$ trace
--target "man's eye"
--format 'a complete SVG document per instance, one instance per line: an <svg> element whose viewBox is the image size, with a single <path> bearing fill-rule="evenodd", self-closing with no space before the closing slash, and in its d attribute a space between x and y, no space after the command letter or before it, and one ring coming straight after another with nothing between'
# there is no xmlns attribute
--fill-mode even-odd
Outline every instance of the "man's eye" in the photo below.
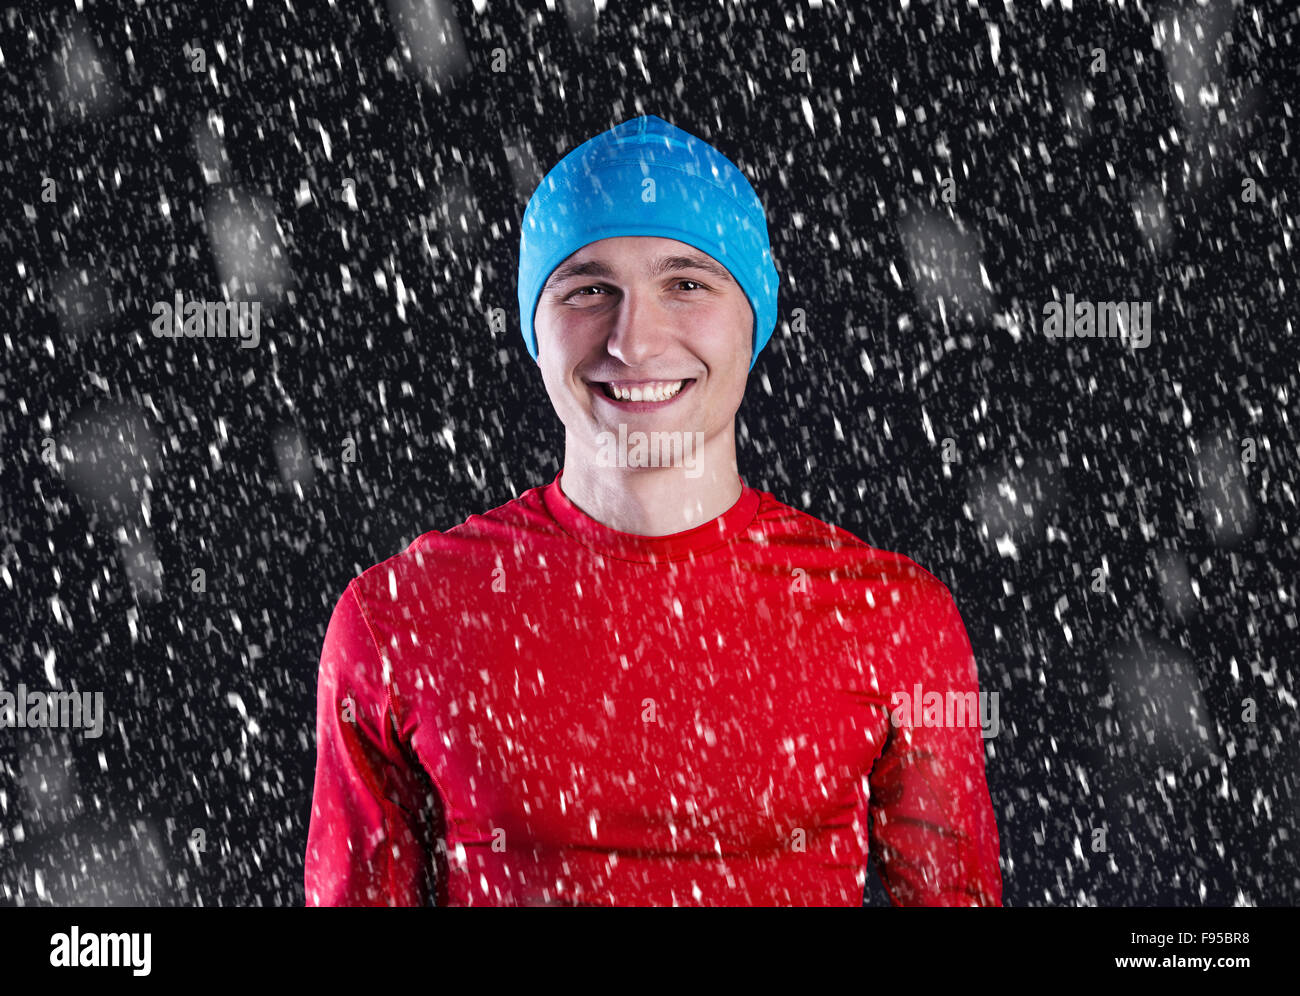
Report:
<svg viewBox="0 0 1300 996"><path fill-rule="evenodd" d="M591 296L607 295L610 291L606 288L598 285L590 285L576 288L566 295L566 299L576 296L586 297ZM676 286L689 285L686 290L706 289L701 282L685 278L676 281ZM586 292L598 292L598 294L591 294Z"/></svg>

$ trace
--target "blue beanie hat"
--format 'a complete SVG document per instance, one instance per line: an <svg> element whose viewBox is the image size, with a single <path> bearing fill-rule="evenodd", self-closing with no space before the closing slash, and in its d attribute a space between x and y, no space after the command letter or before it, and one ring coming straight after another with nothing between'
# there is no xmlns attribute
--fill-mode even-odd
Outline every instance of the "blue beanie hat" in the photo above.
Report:
<svg viewBox="0 0 1300 996"><path fill-rule="evenodd" d="M570 255L593 241L620 236L653 236L677 240L701 250L725 266L743 290L755 315L750 370L775 329L779 278L772 260L764 207L743 173L714 147L654 115L642 115L615 126L569 152L543 179L525 209L521 234L518 279L518 298L522 332L530 355L537 361L538 348L533 319L543 286L554 269ZM653 180L653 200L643 200L647 177Z"/></svg>

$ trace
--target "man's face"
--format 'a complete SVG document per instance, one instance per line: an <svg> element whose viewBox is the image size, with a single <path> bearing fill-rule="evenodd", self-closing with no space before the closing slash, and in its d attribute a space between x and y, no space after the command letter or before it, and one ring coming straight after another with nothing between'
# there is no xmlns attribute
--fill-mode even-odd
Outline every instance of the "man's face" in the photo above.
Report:
<svg viewBox="0 0 1300 996"><path fill-rule="evenodd" d="M598 240L573 253L553 272L540 297L534 321L543 378L551 401L574 442L596 445L595 435L607 431L617 435L620 422L629 431L703 432L705 441L731 428L745 388L751 356L754 316L743 290L721 264L694 247L667 238L630 236ZM643 400L624 401L610 396L611 389L636 387ZM677 382L684 382L678 393L669 397Z"/></svg>

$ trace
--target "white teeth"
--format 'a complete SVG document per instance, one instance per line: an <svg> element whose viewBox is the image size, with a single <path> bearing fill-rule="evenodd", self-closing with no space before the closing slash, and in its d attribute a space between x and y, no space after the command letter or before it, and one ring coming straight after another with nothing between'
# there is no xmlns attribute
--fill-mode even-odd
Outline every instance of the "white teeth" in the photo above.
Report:
<svg viewBox="0 0 1300 996"><path fill-rule="evenodd" d="M680 392L685 383L684 379L674 382L655 383L642 387L625 388L612 385L608 385L611 391L618 400L663 402L670 399Z"/></svg>

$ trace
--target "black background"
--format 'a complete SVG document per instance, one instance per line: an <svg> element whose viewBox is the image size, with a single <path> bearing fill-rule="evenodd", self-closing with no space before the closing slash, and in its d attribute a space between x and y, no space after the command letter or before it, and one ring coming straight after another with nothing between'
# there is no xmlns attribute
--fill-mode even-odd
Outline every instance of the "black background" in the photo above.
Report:
<svg viewBox="0 0 1300 996"><path fill-rule="evenodd" d="M459 72L434 73L398 3L11 5L2 14L2 259L0 685L104 690L111 727L100 741L45 731L0 730L0 904L299 905L313 771L315 667L331 607L352 576L430 529L445 529L555 477L564 437L519 334L515 287L519 218L536 182L567 150L624 118L652 112L715 144L747 173L765 204L781 286L779 325L753 372L737 426L744 481L923 565L952 588L976 651L982 689L999 692L1002 729L986 756L1009 905L1294 904L1300 893L1297 859L1296 578L1295 115L1296 14L1285 4L998 6L614 4L591 20L568 7L451 4L464 56ZM253 218L263 209L253 284L233 290L265 301L261 345L152 338L150 306L175 294L219 300L224 270L210 239L214 218ZM1112 341L1050 341L1040 331L1042 304L1070 292L1083 299L1152 301L1155 338L1145 351ZM155 582L128 573L140 550L157 559ZM1193 41L1156 43L1170 16ZM191 72L190 42L203 48L209 73ZM942 439L953 439L961 461L944 466ZM206 570L207 592L191 591L193 569ZM1089 589L1104 563L1108 591Z"/></svg>

